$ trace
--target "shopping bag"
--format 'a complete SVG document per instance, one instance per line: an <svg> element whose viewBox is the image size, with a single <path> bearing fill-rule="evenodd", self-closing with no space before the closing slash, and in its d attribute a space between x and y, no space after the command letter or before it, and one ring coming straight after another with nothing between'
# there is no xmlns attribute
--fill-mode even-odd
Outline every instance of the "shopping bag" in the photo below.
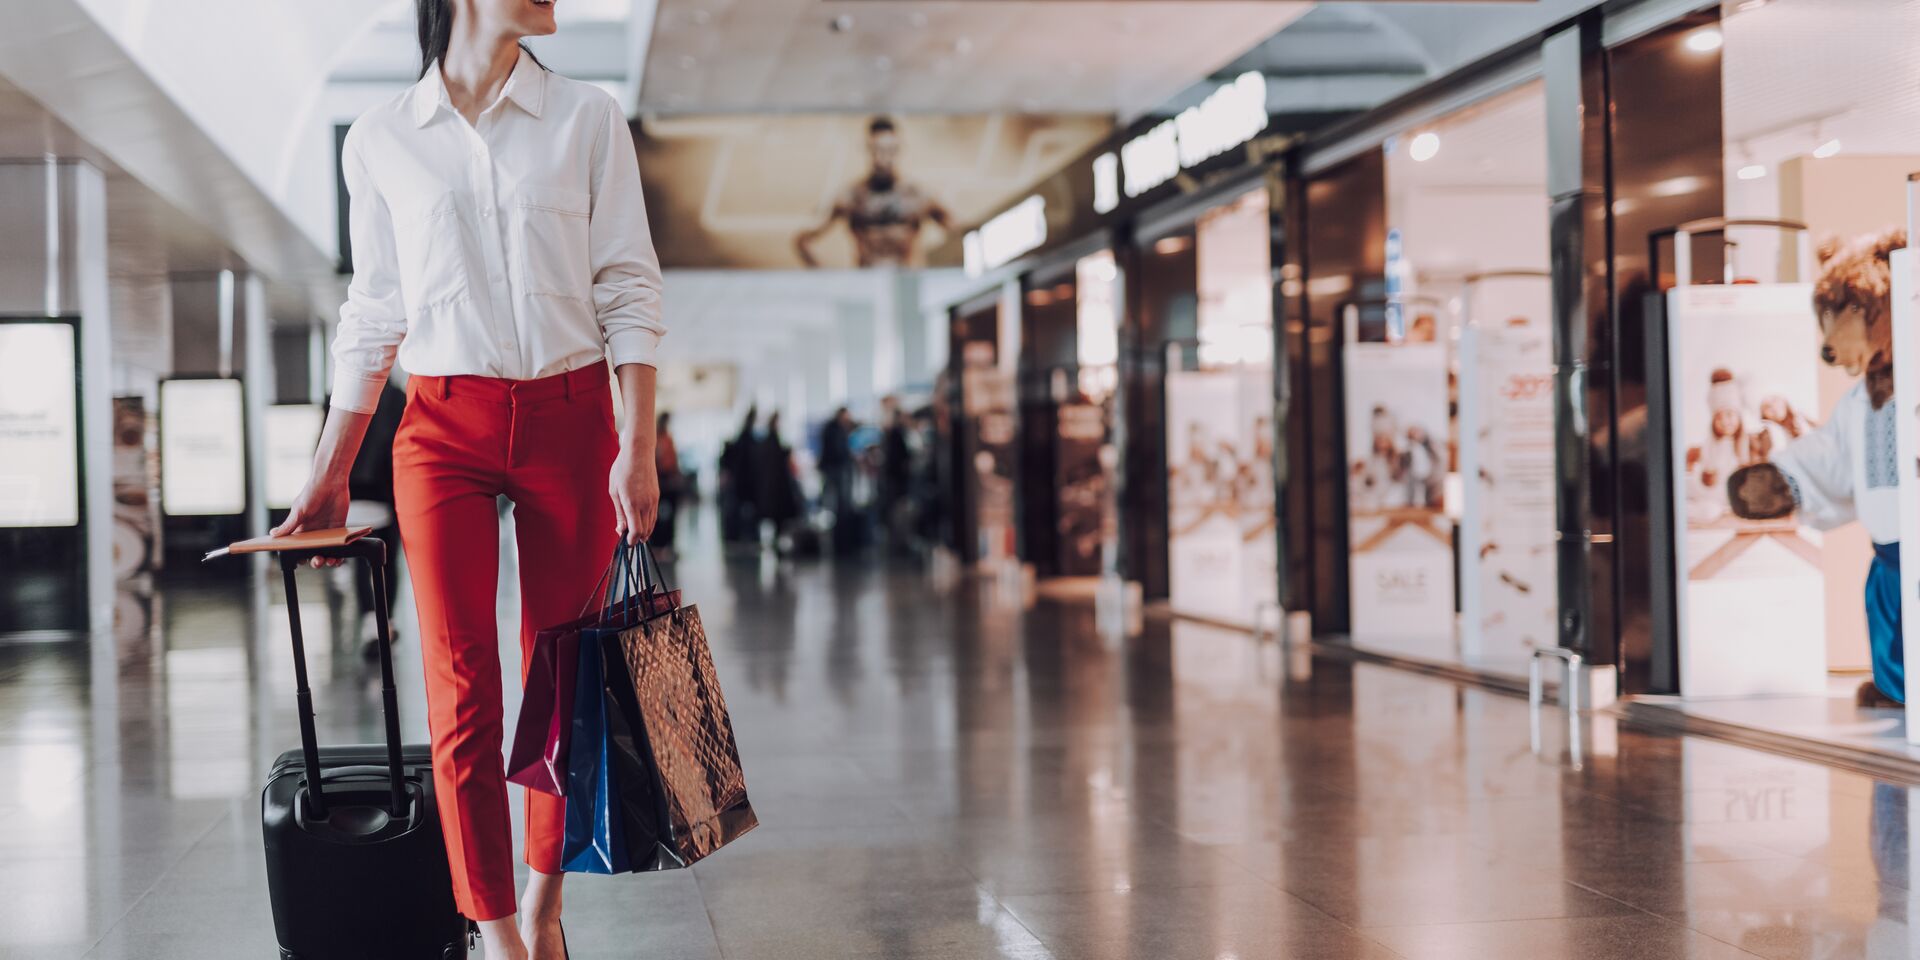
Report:
<svg viewBox="0 0 1920 960"><path fill-rule="evenodd" d="M598 655L597 630L584 632L578 663L567 776L562 862L564 872L611 874L629 872L629 859L618 802L606 732L603 657Z"/></svg>
<svg viewBox="0 0 1920 960"><path fill-rule="evenodd" d="M617 686L608 701L631 727L630 739L639 764L651 773L651 798L635 791L633 803L622 807L623 819L637 841L650 834L656 838L650 850L633 852L630 861L636 871L690 866L753 829L759 823L747 794L735 738L698 611L660 583L654 563L654 593L674 600L671 606L618 633L620 658L606 657L605 670L625 668L624 687ZM642 545L642 563L653 564L650 552Z"/></svg>
<svg viewBox="0 0 1920 960"><path fill-rule="evenodd" d="M619 626L630 623L640 614L663 611L678 603L678 594L640 593L636 555L622 543L586 603L589 608L598 602L611 577L615 589L607 594L607 603L598 611L537 632L523 686L523 696L507 766L507 781L564 797L569 765L568 748L571 734L578 666L579 632L595 625Z"/></svg>
<svg viewBox="0 0 1920 960"><path fill-rule="evenodd" d="M564 796L568 770L567 747L571 734L574 693L577 685L579 629L600 619L597 614L537 633L523 691L523 697L507 768L507 781L552 794Z"/></svg>

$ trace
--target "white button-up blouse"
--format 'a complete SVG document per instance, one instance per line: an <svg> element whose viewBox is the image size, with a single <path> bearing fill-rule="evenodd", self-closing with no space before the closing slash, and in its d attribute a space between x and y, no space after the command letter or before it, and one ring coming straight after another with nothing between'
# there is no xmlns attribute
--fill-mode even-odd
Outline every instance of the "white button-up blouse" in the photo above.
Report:
<svg viewBox="0 0 1920 960"><path fill-rule="evenodd" d="M358 118L344 141L342 165L350 198L349 231L355 270L334 342L333 404L341 409L371 412L396 356L409 373L535 379L601 362L652 364L661 335L661 275L649 230L634 147L624 115L612 97L598 88L548 73L523 52L500 98L471 125L451 106L437 63L415 87Z"/></svg>

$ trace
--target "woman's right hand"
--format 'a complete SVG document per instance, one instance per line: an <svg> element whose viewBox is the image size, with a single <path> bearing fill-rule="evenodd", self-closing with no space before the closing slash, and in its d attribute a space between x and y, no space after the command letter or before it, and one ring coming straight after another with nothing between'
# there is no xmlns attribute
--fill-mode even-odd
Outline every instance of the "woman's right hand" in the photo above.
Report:
<svg viewBox="0 0 1920 960"><path fill-rule="evenodd" d="M269 532L276 537L304 531L335 528L345 526L350 496L348 486L344 480L311 479L295 499L286 519ZM337 566L345 561L316 557L311 562L314 568Z"/></svg>

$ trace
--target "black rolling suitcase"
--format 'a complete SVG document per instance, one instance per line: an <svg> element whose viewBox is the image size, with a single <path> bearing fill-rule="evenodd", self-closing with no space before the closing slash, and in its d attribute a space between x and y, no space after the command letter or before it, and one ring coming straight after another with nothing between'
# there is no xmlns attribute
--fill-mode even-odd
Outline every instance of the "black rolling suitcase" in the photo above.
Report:
<svg viewBox="0 0 1920 960"><path fill-rule="evenodd" d="M366 536L341 546L282 552L279 556L288 601L302 747L282 754L272 766L261 798L265 853L273 917L282 960L436 960L467 956L473 926L456 910L434 793L429 746L400 744L387 599L381 567L386 561L386 543ZM295 567L315 556L364 560L375 600L386 740L385 744L317 747L294 575Z"/></svg>

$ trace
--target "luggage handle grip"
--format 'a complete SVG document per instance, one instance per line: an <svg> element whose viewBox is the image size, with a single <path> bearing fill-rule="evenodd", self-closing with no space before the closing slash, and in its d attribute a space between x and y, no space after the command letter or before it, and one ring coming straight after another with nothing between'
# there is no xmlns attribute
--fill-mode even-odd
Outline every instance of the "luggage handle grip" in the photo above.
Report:
<svg viewBox="0 0 1920 960"><path fill-rule="evenodd" d="M278 552L288 604L290 635L296 678L296 691L309 807L313 818L323 820L327 817L312 704L294 572L298 566L316 557L363 560L374 600L378 652L382 678L382 703L391 791L389 814L397 819L405 816L408 808L403 773L397 701L391 647L390 610L382 569L387 560L386 542L378 537L364 536L341 545Z"/></svg>

